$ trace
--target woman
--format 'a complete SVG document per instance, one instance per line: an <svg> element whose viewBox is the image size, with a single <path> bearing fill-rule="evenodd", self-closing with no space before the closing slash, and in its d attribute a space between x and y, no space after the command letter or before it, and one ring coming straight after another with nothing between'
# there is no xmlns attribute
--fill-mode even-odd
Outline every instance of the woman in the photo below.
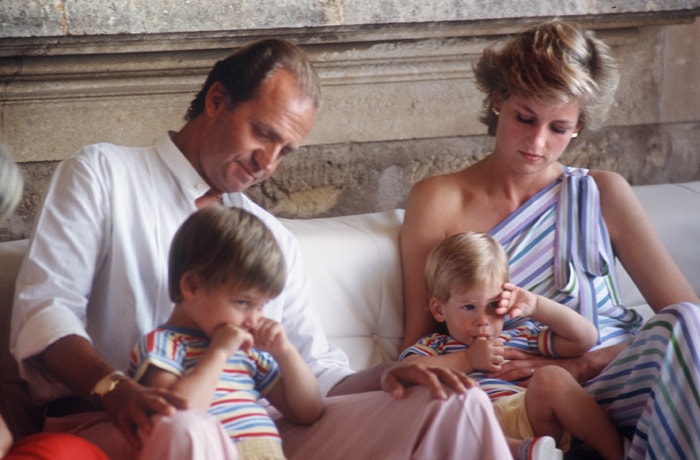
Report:
<svg viewBox="0 0 700 460"><path fill-rule="evenodd" d="M553 21L525 31L500 48L486 49L475 68L477 81L485 95L483 121L495 139L493 151L483 159L459 172L429 178L418 183L409 194L401 241L406 309L405 347L437 328L427 308L423 273L427 254L433 246L449 235L467 231L489 232L505 247L509 256L512 282L573 308L595 323L600 333L599 344L582 358L549 360L532 358L513 352L507 353L508 362L496 376L510 380L523 379L545 364L557 364L569 370L599 402L619 429L632 439L627 458L686 458L699 455L693 442L700 437L700 410L698 357L695 351L700 345L700 309L696 294L665 249L629 184L616 172L570 168L558 161L583 131L600 123L610 107L619 79L616 63L610 56L608 47L589 33L561 21ZM619 305L613 258L618 257L656 314L644 327L638 314ZM463 368L464 355L456 353L443 357L445 366Z"/></svg>

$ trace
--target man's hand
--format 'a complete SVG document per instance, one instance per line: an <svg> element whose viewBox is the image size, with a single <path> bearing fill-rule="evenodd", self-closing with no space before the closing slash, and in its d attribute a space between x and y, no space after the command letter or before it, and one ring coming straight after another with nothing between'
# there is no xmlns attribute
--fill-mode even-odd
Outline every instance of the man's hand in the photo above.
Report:
<svg viewBox="0 0 700 460"><path fill-rule="evenodd" d="M397 399L403 398L407 386L416 385L422 385L430 389L434 396L441 399L447 399L445 386L462 395L468 389L479 385L475 381L462 372L450 368L427 366L421 363L403 362L388 367L383 371L380 382L382 389Z"/></svg>
<svg viewBox="0 0 700 460"><path fill-rule="evenodd" d="M137 431L142 430L149 435L153 427L153 415L172 415L179 409L187 409L185 400L166 390L142 386L130 379L123 379L114 390L105 395L102 401L103 409L108 413L115 424L126 438L130 445L136 449L141 449L141 443Z"/></svg>

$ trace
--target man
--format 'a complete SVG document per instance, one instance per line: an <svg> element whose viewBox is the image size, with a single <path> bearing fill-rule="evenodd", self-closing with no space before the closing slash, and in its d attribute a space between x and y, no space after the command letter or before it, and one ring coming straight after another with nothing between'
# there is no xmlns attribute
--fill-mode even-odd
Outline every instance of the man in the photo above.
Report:
<svg viewBox="0 0 700 460"><path fill-rule="evenodd" d="M269 177L284 157L295 151L310 132L320 97L320 82L307 57L293 44L273 39L252 43L216 64L187 112L186 123L180 131L166 135L151 148L132 148L100 143L82 149L59 165L35 226L29 251L18 276L11 335L12 350L37 401L63 400L49 404L48 429L73 430L102 447L112 458L135 457L140 452L158 452L161 458L223 458L225 453L212 451L206 437L220 435L218 424L191 415L177 395L141 386L123 375L131 348L138 336L166 320L173 305L168 301L166 264L169 244L178 226L199 206L222 204L241 207L258 215L271 228L286 256L289 278L283 293L265 307L265 315L280 321L318 379L323 394L348 396L327 398L325 415L310 429L279 420L286 455L299 458L368 457L508 458L508 451L487 399L480 390L467 390L472 381L449 370L412 366L385 366L353 374L342 351L329 345L311 307L296 240L278 221L239 192ZM74 400L65 408L66 396L73 394L93 403L92 411L77 412ZM171 447L187 438L192 441L185 449ZM404 388L419 383L428 388ZM448 396L444 384L456 391ZM380 388L402 401L395 401ZM124 436L115 435L115 425Z"/></svg>

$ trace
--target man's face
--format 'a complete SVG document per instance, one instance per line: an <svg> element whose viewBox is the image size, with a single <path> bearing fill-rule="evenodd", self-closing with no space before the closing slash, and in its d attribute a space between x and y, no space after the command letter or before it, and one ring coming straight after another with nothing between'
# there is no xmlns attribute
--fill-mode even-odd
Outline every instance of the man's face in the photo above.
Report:
<svg viewBox="0 0 700 460"><path fill-rule="evenodd" d="M289 71L282 69L275 72L267 81L262 84L254 98L238 105L231 111L226 104L227 91L218 83L213 85L209 92L206 109L206 121L199 144L200 148L195 166L215 191L228 193L241 191L271 176L283 158L296 150L310 132L313 124L315 112L312 100L300 95L296 79Z"/></svg>

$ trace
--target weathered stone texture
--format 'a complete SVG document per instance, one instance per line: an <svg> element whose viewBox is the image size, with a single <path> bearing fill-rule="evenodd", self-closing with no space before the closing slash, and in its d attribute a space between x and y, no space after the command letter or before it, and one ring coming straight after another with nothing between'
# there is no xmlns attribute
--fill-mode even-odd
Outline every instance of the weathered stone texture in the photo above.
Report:
<svg viewBox="0 0 700 460"><path fill-rule="evenodd" d="M274 176L263 183L250 189L250 197L279 217L304 218L379 211L403 206L411 186L423 178L438 174L456 171L480 159L490 151L492 138L485 136L459 137L357 144L353 143L303 147L298 153L284 161ZM579 145L563 157L562 161L573 166L614 170L626 177L633 184L646 184L700 180L700 158L694 146L700 145L700 122L660 126L654 125L604 129L584 135ZM57 162L41 162L22 165L27 185L24 197L15 215L0 228L0 242L28 236L33 219Z"/></svg>

